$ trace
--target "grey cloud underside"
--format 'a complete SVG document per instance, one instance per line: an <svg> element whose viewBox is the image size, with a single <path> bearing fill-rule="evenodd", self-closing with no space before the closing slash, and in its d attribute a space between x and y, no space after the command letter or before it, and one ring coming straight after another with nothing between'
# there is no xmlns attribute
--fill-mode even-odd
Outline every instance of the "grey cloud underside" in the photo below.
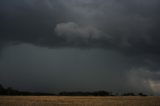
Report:
<svg viewBox="0 0 160 106"><path fill-rule="evenodd" d="M49 47L70 47L93 48L97 48L112 49L131 55L141 54L144 55L153 54L160 55L160 42L159 44L160 36L159 38L160 32L159 33L160 24L160 2L157 0L150 1L150 0L145 1L141 0L124 0L120 1L116 0L108 1L110 0L86 0L88 1L80 0L75 1L73 0L68 1L62 0L13 0L0 0L0 36L1 45L9 44L26 43L31 43L37 45ZM89 30L89 32L81 33L80 36L75 36L80 33L80 31L72 33L66 31L72 31L67 29L62 36L59 36L55 30L58 25L66 24L69 23L73 23L81 28L81 31L86 30L82 28L86 28L91 25L94 30ZM103 33L103 36L96 32L96 38L94 37L95 33L95 30ZM80 37L82 36L89 36L87 37ZM69 36L67 34L73 34Z"/></svg>
<svg viewBox="0 0 160 106"><path fill-rule="evenodd" d="M0 79L7 83L9 79L12 85L12 78L15 84L18 80L23 89L23 82L36 80L34 83L40 82L36 85L44 86L44 85L48 86L53 79L58 86L62 84L61 88L67 87L65 79L67 79L69 84L71 85L70 88L74 88L74 83L80 90L81 86L85 87L83 83L84 81L89 88L93 84L92 88L100 86L105 89L106 79L108 84L106 88L111 87L111 89L115 88L119 89L119 86L124 85L125 87L142 90L146 89L146 91L151 89L150 85L156 85L160 77L159 71L160 69L159 65L160 61L160 31L159 33L160 25L160 0L82 0L0 0L0 53L2 53L0 57L1 63ZM48 84L41 85L41 75L49 79L44 82ZM26 74L33 75L29 80ZM52 48L64 48L62 49L48 49L45 47ZM87 75L81 82L80 77ZM154 87L153 91L160 89ZM86 50L76 49L76 48L81 48ZM12 76L7 79L7 75ZM148 80L151 82L143 83ZM20 80L24 76L24 80ZM95 81L98 85L94 85ZM113 81L113 85L109 83ZM104 82L101 86L101 81ZM130 78L125 79L126 76ZM75 84L76 79L78 83ZM35 76L38 76L37 80ZM88 78L92 78L89 81Z"/></svg>

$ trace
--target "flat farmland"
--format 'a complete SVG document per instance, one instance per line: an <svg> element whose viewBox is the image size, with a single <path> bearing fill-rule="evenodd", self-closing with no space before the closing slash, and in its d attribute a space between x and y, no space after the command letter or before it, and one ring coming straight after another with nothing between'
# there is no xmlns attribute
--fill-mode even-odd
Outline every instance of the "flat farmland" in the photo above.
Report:
<svg viewBox="0 0 160 106"><path fill-rule="evenodd" d="M135 96L133 97L129 96L123 97L124 96L107 97L103 97L85 96L87 97L79 96L0 96L0 106L160 106L160 97L154 97L150 96L144 97Z"/></svg>

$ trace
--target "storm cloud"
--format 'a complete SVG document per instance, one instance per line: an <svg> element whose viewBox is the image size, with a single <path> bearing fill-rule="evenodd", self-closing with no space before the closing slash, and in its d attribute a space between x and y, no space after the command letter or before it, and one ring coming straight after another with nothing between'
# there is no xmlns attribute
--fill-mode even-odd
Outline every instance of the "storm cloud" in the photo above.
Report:
<svg viewBox="0 0 160 106"><path fill-rule="evenodd" d="M100 1L90 0L85 1L83 0L69 1L59 0L51 1L53 0L39 0L41 1L21 0L14 1L8 0L2 0L1 3L1 31L1 42L7 43L14 42L30 43L39 45L44 46L59 46L63 46L67 45L66 39L75 37L79 37L90 36L94 38L93 36L100 37L100 39L102 35L107 38L105 40L102 36L101 44L104 48L110 46L115 49L128 50L133 50L132 52L136 51L138 52L159 54L159 30L158 32L159 24L159 1L156 0L152 1L124 1L126 0L120 2L115 0L111 1L101 0ZM67 37L65 38L58 34L66 33ZM61 33L59 27L63 28ZM65 26L67 28L67 24L69 29L64 29ZM90 37L86 37L87 40ZM57 30L59 30L57 35ZM61 25L65 25L64 27ZM90 42L92 46L92 42Z"/></svg>
<svg viewBox="0 0 160 106"><path fill-rule="evenodd" d="M147 91L151 89L158 92L156 87L152 86L160 86L156 83L160 80L152 78L154 76L159 76L159 72L160 68L159 66L160 60L160 44L159 42L160 38L160 34L159 30L160 26L160 0L120 0L122 1L114 0L48 0L0 0L0 50L3 58L4 53L7 49L11 47L20 46L24 44L36 46L40 48L64 49L68 48L81 49L85 51L86 49L90 49L102 52L111 51L121 55L120 57L125 58L122 63L126 63L121 71L124 75L129 76L130 83L135 86L133 79L142 80L140 81L146 80L149 82L141 84L146 86L140 88L148 88ZM127 66L127 60L130 60L129 67ZM141 76L136 76L142 73L144 74ZM116 64L121 64L122 62L120 62ZM113 75L115 73L113 70ZM146 73L148 77L145 76Z"/></svg>

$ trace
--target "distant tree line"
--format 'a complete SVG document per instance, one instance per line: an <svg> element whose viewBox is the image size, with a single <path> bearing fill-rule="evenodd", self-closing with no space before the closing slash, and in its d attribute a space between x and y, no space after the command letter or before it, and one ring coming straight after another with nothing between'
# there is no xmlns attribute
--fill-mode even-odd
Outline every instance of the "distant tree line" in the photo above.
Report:
<svg viewBox="0 0 160 106"><path fill-rule="evenodd" d="M0 95L7 95L12 96L13 94L13 96L17 95L21 96L19 95L28 96L32 95L35 96L44 96L42 95L46 96L44 95L52 96L53 94L53 96L56 94L52 93L46 93L36 92L22 91L16 90L10 87L6 88L4 88L0 83Z"/></svg>
<svg viewBox="0 0 160 106"><path fill-rule="evenodd" d="M121 95L124 96L148 96L146 94L142 93L135 94L133 93L125 93Z"/></svg>
<svg viewBox="0 0 160 106"><path fill-rule="evenodd" d="M80 92L61 92L60 91L59 96L148 96L146 94L142 93L134 94L136 93L124 93L120 95L118 93L114 94L112 92L102 91L87 92L82 92L78 91Z"/></svg>
<svg viewBox="0 0 160 106"><path fill-rule="evenodd" d="M60 92L59 95L62 96L113 96L112 93L113 92L102 91L88 92L84 92L78 91L80 92Z"/></svg>
<svg viewBox="0 0 160 106"><path fill-rule="evenodd" d="M114 94L111 92L106 91L102 91L86 92L80 92L82 91L76 92L69 92L63 91L65 92L60 92L59 94L49 93L33 92L25 91L19 91L12 88L11 87L5 88L0 84L0 95L7 95L11 96L14 95L12 96L16 95L29 96L33 96L31 95L36 96L56 96L54 95L59 96L147 96L146 94L140 93L136 94L132 93L124 93L120 95L118 94Z"/></svg>

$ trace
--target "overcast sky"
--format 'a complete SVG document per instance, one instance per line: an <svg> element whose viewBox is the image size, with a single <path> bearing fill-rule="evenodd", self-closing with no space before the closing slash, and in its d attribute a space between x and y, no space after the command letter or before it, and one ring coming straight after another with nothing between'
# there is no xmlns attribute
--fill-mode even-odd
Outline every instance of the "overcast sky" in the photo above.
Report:
<svg viewBox="0 0 160 106"><path fill-rule="evenodd" d="M0 83L7 87L10 86L17 89L25 90L49 92L70 91L86 91L105 90L117 92L143 92L155 94L159 94L160 90L160 41L160 1L158 0L78 0L0 0Z"/></svg>

